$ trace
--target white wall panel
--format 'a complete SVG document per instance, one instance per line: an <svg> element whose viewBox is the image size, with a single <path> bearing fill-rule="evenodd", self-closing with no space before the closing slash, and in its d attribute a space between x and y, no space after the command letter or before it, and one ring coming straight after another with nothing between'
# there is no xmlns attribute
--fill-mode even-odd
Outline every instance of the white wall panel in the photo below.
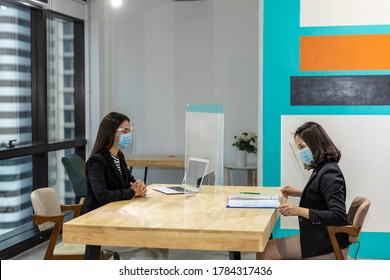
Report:
<svg viewBox="0 0 390 280"><path fill-rule="evenodd" d="M390 24L390 1L386 0L306 0L300 0L300 26L304 27L315 26L342 26L365 25L381 25Z"/></svg>

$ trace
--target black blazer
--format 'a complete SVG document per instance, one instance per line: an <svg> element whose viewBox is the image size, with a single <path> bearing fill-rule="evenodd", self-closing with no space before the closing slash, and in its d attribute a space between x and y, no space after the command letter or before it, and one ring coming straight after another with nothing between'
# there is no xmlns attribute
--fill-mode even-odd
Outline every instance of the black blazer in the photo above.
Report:
<svg viewBox="0 0 390 280"><path fill-rule="evenodd" d="M337 226L346 224L346 208L345 204L346 196L346 187L343 175L337 163L332 161L325 161L315 167L309 180L303 190L299 206L309 209L309 220L299 216L300 236L302 257L305 258L326 254L333 252L329 237L326 229L326 225L333 225ZM350 245L347 234L338 234L338 238L342 250Z"/></svg>
<svg viewBox="0 0 390 280"><path fill-rule="evenodd" d="M87 162L88 171L87 178L87 195L82 207L81 213L83 214L111 202L115 201L131 199L135 196L135 191L130 188L130 182L135 182L134 178L127 167L123 153L119 151L118 156L120 163L122 175L120 173L113 160L109 151L105 151L96 154L90 157Z"/></svg>

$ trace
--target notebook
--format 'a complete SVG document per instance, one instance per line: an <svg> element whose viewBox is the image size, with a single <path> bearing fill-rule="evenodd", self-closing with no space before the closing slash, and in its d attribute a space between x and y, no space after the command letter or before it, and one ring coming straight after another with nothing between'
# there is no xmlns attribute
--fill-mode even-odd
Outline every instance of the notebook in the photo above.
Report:
<svg viewBox="0 0 390 280"><path fill-rule="evenodd" d="M186 171L183 178L181 186L166 186L156 187L152 189L162 192L166 194L182 194L187 192L192 193L200 192L199 191L202 184L208 168L209 160L201 158L189 157L188 160Z"/></svg>
<svg viewBox="0 0 390 280"><path fill-rule="evenodd" d="M228 200L226 207L229 208L276 208L281 205L280 204L280 198L279 194L261 194L257 195L241 194L237 194L233 195L229 195Z"/></svg>

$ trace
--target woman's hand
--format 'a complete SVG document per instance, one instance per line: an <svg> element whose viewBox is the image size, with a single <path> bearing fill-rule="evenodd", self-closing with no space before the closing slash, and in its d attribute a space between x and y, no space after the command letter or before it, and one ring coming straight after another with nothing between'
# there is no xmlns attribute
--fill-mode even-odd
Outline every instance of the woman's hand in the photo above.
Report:
<svg viewBox="0 0 390 280"><path fill-rule="evenodd" d="M280 190L283 196L287 198L290 196L293 197L301 197L302 193L302 190L296 188L288 185L284 186L280 189Z"/></svg>
<svg viewBox="0 0 390 280"><path fill-rule="evenodd" d="M299 216L309 219L309 209L300 207L296 205L288 204L283 204L279 206L278 209L281 215L286 216Z"/></svg>
<svg viewBox="0 0 390 280"><path fill-rule="evenodd" d="M147 191L147 187L144 183L143 181L137 180L137 181L133 183L129 183L132 185L129 187L135 191L135 196L137 197L141 196L145 196Z"/></svg>

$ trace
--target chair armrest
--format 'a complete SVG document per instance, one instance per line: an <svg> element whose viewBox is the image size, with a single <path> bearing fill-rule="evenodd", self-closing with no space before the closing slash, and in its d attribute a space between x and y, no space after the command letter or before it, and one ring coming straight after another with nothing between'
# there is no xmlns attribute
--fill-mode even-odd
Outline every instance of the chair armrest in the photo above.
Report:
<svg viewBox="0 0 390 280"><path fill-rule="evenodd" d="M65 215L63 214L56 216L45 216L34 214L32 214L32 216L33 220L36 225L39 225L46 222L53 222L56 224L62 225L64 218Z"/></svg>
<svg viewBox="0 0 390 280"><path fill-rule="evenodd" d="M36 225L39 225L46 222L54 222L54 226L52 230L51 236L45 254L44 259L52 259L53 255L54 249L57 243L58 237L60 233L65 215L66 214L63 214L55 216L45 216L34 214L32 214L32 216L33 220Z"/></svg>
<svg viewBox="0 0 390 280"><path fill-rule="evenodd" d="M360 225L356 226L352 225L346 225L344 226L327 226L327 229L328 233L333 249L336 259L341 260L345 259L344 258L339 243L336 236L337 233L346 233L350 235L355 237L359 235L361 229Z"/></svg>
<svg viewBox="0 0 390 280"><path fill-rule="evenodd" d="M327 227L329 234L344 233L346 233L355 237L359 235L361 228L360 224L356 226L352 225L346 225L344 226L327 226Z"/></svg>
<svg viewBox="0 0 390 280"><path fill-rule="evenodd" d="M60 205L61 209L61 211L69 211L69 210L74 212L73 218L78 217L80 215L82 204L71 204L69 205Z"/></svg>

